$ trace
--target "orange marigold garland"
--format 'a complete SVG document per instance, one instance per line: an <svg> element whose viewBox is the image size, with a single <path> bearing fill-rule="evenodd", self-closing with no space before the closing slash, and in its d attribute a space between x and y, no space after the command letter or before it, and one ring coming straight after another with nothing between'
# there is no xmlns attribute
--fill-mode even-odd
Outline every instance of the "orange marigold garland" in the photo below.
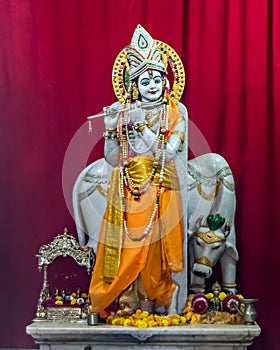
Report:
<svg viewBox="0 0 280 350"><path fill-rule="evenodd" d="M139 308L135 313L130 316L125 317L115 316L109 316L107 319L107 324L122 326L128 326L140 328L154 327L158 327L165 326L163 327L172 326L176 326L185 325L187 322L187 318L178 314L175 314L171 316L162 316L155 314L150 314L146 311L141 311Z"/></svg>

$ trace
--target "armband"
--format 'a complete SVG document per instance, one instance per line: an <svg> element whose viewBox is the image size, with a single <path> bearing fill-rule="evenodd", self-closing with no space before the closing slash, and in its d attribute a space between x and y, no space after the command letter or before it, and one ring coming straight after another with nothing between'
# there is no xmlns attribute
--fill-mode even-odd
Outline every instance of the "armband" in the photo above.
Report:
<svg viewBox="0 0 280 350"><path fill-rule="evenodd" d="M118 135L117 131L111 131L105 130L105 132L103 132L103 138L104 136L105 140L110 139L112 140L117 139Z"/></svg>

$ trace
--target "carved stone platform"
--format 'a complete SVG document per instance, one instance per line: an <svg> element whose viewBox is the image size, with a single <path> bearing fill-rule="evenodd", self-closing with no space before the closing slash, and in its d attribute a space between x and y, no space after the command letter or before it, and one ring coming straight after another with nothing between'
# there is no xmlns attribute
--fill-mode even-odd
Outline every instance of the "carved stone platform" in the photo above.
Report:
<svg viewBox="0 0 280 350"><path fill-rule="evenodd" d="M33 337L35 342L40 345L40 350L108 350L139 349L143 350L147 349L160 350L164 349L173 350L183 349L188 350L245 350L260 333L261 329L257 324L251 325L195 325L164 327L160 327L141 329L130 327L113 326L105 325L89 326L85 321L69 322L49 322L39 321L33 323L26 328L27 333Z"/></svg>

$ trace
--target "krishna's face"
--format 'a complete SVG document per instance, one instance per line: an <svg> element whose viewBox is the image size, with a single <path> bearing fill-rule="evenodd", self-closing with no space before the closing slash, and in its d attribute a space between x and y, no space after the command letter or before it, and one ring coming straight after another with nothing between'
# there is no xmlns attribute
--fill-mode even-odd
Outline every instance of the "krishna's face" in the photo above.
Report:
<svg viewBox="0 0 280 350"><path fill-rule="evenodd" d="M162 76L160 72L156 70L150 70L141 74L138 79L138 89L142 99L142 101L147 102L154 102L158 100L162 95L163 87L163 83Z"/></svg>

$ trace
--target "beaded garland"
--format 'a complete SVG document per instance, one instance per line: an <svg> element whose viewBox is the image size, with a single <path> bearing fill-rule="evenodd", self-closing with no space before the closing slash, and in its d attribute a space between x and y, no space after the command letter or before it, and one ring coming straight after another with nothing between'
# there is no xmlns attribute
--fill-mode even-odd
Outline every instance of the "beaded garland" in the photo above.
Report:
<svg viewBox="0 0 280 350"><path fill-rule="evenodd" d="M156 152L150 177L139 186L135 184L129 175L128 166L128 144L131 148L132 145L129 139L129 129L134 126L127 120L127 114L122 111L120 118L120 163L119 163L121 182L121 198L122 208L123 228L128 238L134 241L142 241L149 233L152 227L155 216L158 210L164 175L166 156L166 150L168 135L169 135L168 126L167 107L164 103L160 121L159 129L149 150L156 141ZM125 189L127 189L134 198L135 201L139 201L142 194L144 194L153 183L159 166L160 166L159 179L159 183L157 187L157 193L153 211L146 227L143 233L140 237L132 237L129 232L127 225L127 217L125 199ZM135 148L134 151L139 153Z"/></svg>

